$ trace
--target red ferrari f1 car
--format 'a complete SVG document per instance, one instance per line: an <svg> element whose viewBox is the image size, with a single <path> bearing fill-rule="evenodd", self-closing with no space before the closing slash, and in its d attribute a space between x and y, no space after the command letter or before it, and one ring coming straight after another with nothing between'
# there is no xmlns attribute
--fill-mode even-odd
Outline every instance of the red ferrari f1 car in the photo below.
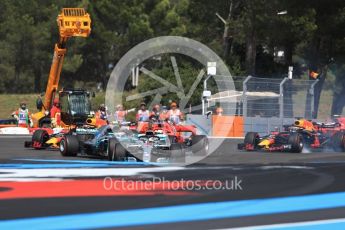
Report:
<svg viewBox="0 0 345 230"><path fill-rule="evenodd" d="M197 135L197 128L193 125L185 125L173 124L167 121L162 121L153 119L149 122L139 122L137 127L137 131L143 134L148 132L159 133L165 134L169 138L171 143L179 144L182 149L187 149L191 147L193 153L197 153L200 155L206 155L208 151L209 147L208 139L206 135Z"/></svg>

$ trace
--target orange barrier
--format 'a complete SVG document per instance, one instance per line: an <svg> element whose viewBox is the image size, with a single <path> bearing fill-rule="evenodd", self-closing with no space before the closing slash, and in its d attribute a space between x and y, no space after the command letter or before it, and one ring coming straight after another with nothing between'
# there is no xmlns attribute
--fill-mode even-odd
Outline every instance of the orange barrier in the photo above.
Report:
<svg viewBox="0 0 345 230"><path fill-rule="evenodd" d="M219 116L216 115L212 116L212 135L216 137L243 137L244 135L244 129L243 131L244 124L243 117L239 116ZM228 127L231 126L230 128Z"/></svg>

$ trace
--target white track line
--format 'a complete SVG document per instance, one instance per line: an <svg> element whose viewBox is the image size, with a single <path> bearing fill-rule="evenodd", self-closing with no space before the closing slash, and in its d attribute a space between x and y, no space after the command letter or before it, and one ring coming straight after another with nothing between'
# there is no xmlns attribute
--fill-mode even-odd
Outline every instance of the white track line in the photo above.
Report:
<svg viewBox="0 0 345 230"><path fill-rule="evenodd" d="M340 223L344 223L345 225L345 218L341 218L337 219L331 219L321 220L309 221L290 223L277 224L265 225L259 225L246 227L234 228L229 228L227 229L244 230L255 230L272 229L291 228L296 227L300 227L315 226L333 224Z"/></svg>
<svg viewBox="0 0 345 230"><path fill-rule="evenodd" d="M155 168L82 168L66 169L62 168L46 169L0 169L0 181L15 181L16 179L29 178L62 178L85 177L94 177L117 176L132 176L158 172L165 172L183 170L183 167L157 167Z"/></svg>

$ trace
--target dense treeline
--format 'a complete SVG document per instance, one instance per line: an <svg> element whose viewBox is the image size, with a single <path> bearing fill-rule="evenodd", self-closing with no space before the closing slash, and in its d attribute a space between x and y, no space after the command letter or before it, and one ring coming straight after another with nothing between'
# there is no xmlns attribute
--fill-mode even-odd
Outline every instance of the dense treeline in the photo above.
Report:
<svg viewBox="0 0 345 230"><path fill-rule="evenodd" d="M95 1L87 0L76 1L66 0L55 1L39 0L24 0L18 1L0 0L0 93L26 93L43 91L47 80L54 44L58 37L56 17L62 7L85 7L91 16L93 25L91 37L87 39L73 39L69 41L68 52L62 75L62 83L85 86L98 84L104 87L112 68L126 51L135 45L149 38L164 35L176 35L190 37L207 45L223 57L234 75L244 75L248 74L264 77L280 77L287 72L287 67L293 64L296 78L308 77L308 71L319 72L320 88L329 76L333 76L331 86L334 91L333 113L341 113L344 104L345 88L345 2L341 0L227 0L208 1L210 0L99 0ZM279 51L284 51L284 57L278 57Z"/></svg>

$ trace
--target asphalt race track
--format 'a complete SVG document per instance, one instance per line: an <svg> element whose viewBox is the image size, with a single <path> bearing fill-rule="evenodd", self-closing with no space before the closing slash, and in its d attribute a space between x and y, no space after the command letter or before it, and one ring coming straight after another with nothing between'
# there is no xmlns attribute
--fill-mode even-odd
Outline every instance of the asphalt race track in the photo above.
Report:
<svg viewBox="0 0 345 230"><path fill-rule="evenodd" d="M74 158L61 157L57 150L33 150L24 148L23 143L31 137L0 136L0 229L67 229L93 228L112 229L215 229L248 227L266 229L276 228L283 229L344 229L345 219L345 153L332 152L326 153L309 153L297 154L283 153L243 152L236 150L238 140L227 140L210 156L198 163L185 167L174 166L164 167L154 166L139 162L114 162L82 156Z"/></svg>

